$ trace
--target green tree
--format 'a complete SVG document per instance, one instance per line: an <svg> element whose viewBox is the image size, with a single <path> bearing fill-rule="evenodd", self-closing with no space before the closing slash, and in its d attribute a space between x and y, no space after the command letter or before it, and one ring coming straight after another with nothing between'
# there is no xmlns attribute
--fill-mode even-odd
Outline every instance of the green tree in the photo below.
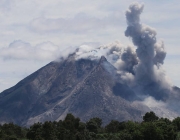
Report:
<svg viewBox="0 0 180 140"><path fill-rule="evenodd" d="M143 120L146 122L150 122L155 121L159 119L160 118L156 116L154 112L150 111L152 112L148 112L143 116Z"/></svg>
<svg viewBox="0 0 180 140"><path fill-rule="evenodd" d="M46 140L57 140L56 134L56 130L54 124L50 121L46 121L42 126L42 137Z"/></svg>
<svg viewBox="0 0 180 140"><path fill-rule="evenodd" d="M165 140L167 139L170 140L168 139L174 140L176 136L176 134L174 130L175 130L175 127L171 124L172 123L166 120L168 119L161 119L155 122L154 123L157 129L161 130L162 133Z"/></svg>
<svg viewBox="0 0 180 140"><path fill-rule="evenodd" d="M30 127L30 128L26 136L27 138L31 140L35 140L37 137L42 139L42 123L38 123L40 122L36 123Z"/></svg>
<svg viewBox="0 0 180 140"><path fill-rule="evenodd" d="M172 122L173 124L177 129L179 132L180 130L180 117L175 118Z"/></svg>
<svg viewBox="0 0 180 140"><path fill-rule="evenodd" d="M135 122L131 121L129 121L125 123L125 127L124 131L126 131L129 135L126 135L129 136L130 135L132 137L129 137L130 140L130 138L133 140L143 140L143 135L141 131L141 127L140 123Z"/></svg>
<svg viewBox="0 0 180 140"><path fill-rule="evenodd" d="M178 132L175 140L180 140L180 132Z"/></svg>
<svg viewBox="0 0 180 140"><path fill-rule="evenodd" d="M93 118L89 120L86 124L87 129L91 132L98 133L98 131L101 127L102 123L102 120L101 119L96 117L97 118Z"/></svg>
<svg viewBox="0 0 180 140"><path fill-rule="evenodd" d="M79 118L75 118L72 114L69 113L69 115L68 113L63 122L63 127L64 125L65 129L67 129L74 133L76 133L77 130L79 126L80 119Z"/></svg>
<svg viewBox="0 0 180 140"><path fill-rule="evenodd" d="M144 140L164 140L163 133L162 129L158 128L154 123L150 122L144 122L146 123L142 123L141 127L142 126L141 130L142 128L143 137L144 135Z"/></svg>
<svg viewBox="0 0 180 140"><path fill-rule="evenodd" d="M10 124L5 124L1 126L0 127L0 138L3 139L18 139L25 138L26 134L26 132L27 130L23 128L22 128L19 126L12 123L8 123Z"/></svg>
<svg viewBox="0 0 180 140"><path fill-rule="evenodd" d="M112 120L105 128L106 132L111 133L117 133L119 130L119 122L115 120Z"/></svg>

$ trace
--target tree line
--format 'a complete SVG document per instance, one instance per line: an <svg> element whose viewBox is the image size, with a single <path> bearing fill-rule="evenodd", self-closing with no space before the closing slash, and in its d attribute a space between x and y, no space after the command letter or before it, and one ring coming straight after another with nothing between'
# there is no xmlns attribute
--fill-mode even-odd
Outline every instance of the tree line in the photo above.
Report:
<svg viewBox="0 0 180 140"><path fill-rule="evenodd" d="M57 121L47 121L43 123L38 122L34 124L28 128L21 127L15 124L11 123L0 125L0 140L180 140L180 117L178 117L173 120L172 121L166 118L158 118L154 112L147 112L143 117L143 121L141 122L126 121L120 122L116 120L112 120L110 123L105 126L102 126L102 120L96 117L91 119L85 123L79 120L81 119L75 117L71 114L67 114L64 120Z"/></svg>

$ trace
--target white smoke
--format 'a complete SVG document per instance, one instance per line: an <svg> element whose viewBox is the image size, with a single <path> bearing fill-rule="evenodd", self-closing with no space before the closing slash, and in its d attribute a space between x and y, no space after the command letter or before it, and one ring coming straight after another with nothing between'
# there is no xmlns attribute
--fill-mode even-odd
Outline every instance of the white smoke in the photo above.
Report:
<svg viewBox="0 0 180 140"><path fill-rule="evenodd" d="M98 46L94 47L87 45L83 45L79 47L76 51L76 59L86 58L87 59L96 60L96 59L98 60L101 56L105 56L110 63L114 65L117 69L118 70L122 72L126 72L134 74L134 69L133 71L134 66L138 64L138 59L135 51L132 46L125 47L124 45L117 41L115 42L107 45L103 45L99 47Z"/></svg>
<svg viewBox="0 0 180 140"><path fill-rule="evenodd" d="M173 111L168 108L168 104L162 101L158 101L152 97L150 96L148 97L143 101L139 103L141 103L146 106L148 106L150 110L154 111L156 115L160 116L158 117L169 118L171 120L172 120L177 117L178 117L178 113Z"/></svg>

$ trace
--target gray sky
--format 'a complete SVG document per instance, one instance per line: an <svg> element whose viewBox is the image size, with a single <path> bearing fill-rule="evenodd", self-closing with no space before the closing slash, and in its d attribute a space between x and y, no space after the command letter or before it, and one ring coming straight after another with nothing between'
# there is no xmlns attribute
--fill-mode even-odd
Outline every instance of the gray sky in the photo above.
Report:
<svg viewBox="0 0 180 140"><path fill-rule="evenodd" d="M123 35L127 27L126 23L125 12L129 5L135 1L129 0L93 0L89 1L85 0L45 0L41 1L35 0L1 0L0 3L0 79L0 92L14 85L19 81L46 64L51 61L62 55L64 55L79 45L86 44L104 45L118 41L125 45L132 44L131 40ZM156 29L157 33L157 39L163 39L167 53L164 65L164 69L173 84L180 87L180 79L178 74L180 70L180 34L180 1L176 0L158 0L144 0L139 2L145 5L143 13L140 21Z"/></svg>

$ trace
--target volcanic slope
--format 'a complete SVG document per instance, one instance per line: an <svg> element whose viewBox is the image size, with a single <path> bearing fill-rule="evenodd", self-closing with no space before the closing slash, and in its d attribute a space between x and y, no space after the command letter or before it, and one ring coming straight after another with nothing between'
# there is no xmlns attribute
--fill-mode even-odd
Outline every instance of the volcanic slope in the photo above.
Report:
<svg viewBox="0 0 180 140"><path fill-rule="evenodd" d="M104 56L103 56L98 60L91 61L93 60L83 59L75 60L74 56L72 55L65 60L58 62L52 62L35 72L18 83L13 87L4 91L0 95L0 123L13 122L20 125L30 125L36 122L43 122L49 120L59 120L64 118L67 113L71 113L80 118L81 120L86 121L93 117L98 117L102 118L104 123L108 123L110 120L115 119L120 121L129 120L141 121L141 117L146 111L150 111L145 107L143 110L135 107L130 103L137 98L134 93L127 85L120 83L116 75L116 71L115 67L108 62Z"/></svg>

